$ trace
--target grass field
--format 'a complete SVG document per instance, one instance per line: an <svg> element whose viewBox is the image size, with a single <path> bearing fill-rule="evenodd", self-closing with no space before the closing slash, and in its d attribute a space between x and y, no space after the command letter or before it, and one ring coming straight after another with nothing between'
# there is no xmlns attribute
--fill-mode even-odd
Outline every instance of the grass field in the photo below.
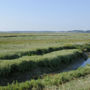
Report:
<svg viewBox="0 0 90 90"><path fill-rule="evenodd" d="M89 75L85 77L83 77L78 79L72 80L71 81L61 85L57 86L49 86L48 88L48 86L43 89L44 90L90 90L90 75Z"/></svg>
<svg viewBox="0 0 90 90"><path fill-rule="evenodd" d="M70 63L75 61L79 59L87 59L86 51L87 52L89 52L90 50L90 34L88 33L52 33L46 32L44 33L1 33L0 36L0 90L34 90L36 87L36 90L41 90L46 89L44 90L50 89L46 87L49 87L54 88L54 86L57 88L62 88L59 90L84 90L82 86L81 86L77 89L79 81L84 82L84 81L90 83L89 81L90 77L90 65L86 66L87 67L77 69L77 70L61 73L56 73L57 71L67 67ZM85 88L85 90L89 90L90 88L88 84L87 84ZM72 86L76 83L75 89L73 89L74 87ZM54 75L51 73L55 72L55 74ZM71 89L66 89L69 88Z"/></svg>

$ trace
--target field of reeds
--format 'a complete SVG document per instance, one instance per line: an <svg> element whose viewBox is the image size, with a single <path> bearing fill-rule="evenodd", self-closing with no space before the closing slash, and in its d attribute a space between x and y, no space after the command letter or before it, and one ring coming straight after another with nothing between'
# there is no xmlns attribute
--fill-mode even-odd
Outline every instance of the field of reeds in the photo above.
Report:
<svg viewBox="0 0 90 90"><path fill-rule="evenodd" d="M54 88L54 86L58 88L58 87L62 88L59 90L66 90L67 84L67 83L72 82L77 82L74 80L78 79L82 80L82 76L86 80L87 75L89 79L90 69L90 65L88 65L82 68L78 68L77 70L73 70L68 72L62 72L63 70L64 69L72 63L79 60L80 59L84 59L85 61L88 57L86 53L89 52L90 52L90 34L88 33L66 33L44 32L46 33L41 32L37 33L1 33L0 36L0 90L41 90L45 89L46 90L50 88L48 87ZM66 85L63 87L66 89L63 89L62 85ZM88 90L90 89L89 85L87 89ZM73 87L68 87L71 88Z"/></svg>

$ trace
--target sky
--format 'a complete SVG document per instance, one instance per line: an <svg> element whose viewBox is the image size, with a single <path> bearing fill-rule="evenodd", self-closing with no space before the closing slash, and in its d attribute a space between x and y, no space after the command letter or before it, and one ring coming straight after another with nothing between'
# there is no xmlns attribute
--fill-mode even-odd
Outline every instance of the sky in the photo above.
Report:
<svg viewBox="0 0 90 90"><path fill-rule="evenodd" d="M90 0L0 0L0 31L33 31L57 31L78 30L90 30Z"/></svg>

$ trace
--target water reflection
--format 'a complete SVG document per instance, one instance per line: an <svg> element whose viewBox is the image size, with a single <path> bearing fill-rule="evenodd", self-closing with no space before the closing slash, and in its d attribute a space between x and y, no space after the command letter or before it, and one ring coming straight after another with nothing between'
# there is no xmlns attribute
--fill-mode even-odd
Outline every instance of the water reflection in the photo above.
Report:
<svg viewBox="0 0 90 90"><path fill-rule="evenodd" d="M88 60L84 60L82 59L78 60L75 62L71 63L68 67L63 70L64 72L72 70L76 70L77 68L87 66L85 65L90 64L90 58L86 59Z"/></svg>
<svg viewBox="0 0 90 90"><path fill-rule="evenodd" d="M89 58L85 61L84 62L81 66L83 67L87 65L88 64L90 64L90 58Z"/></svg>

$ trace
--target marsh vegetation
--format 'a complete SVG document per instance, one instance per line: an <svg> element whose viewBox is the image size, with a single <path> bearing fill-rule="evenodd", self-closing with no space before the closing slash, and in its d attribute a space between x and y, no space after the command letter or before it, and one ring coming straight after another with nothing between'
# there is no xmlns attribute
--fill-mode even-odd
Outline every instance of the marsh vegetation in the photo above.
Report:
<svg viewBox="0 0 90 90"><path fill-rule="evenodd" d="M88 33L28 33L3 33L1 34L0 35L0 89L3 90L32 90L36 88L36 90L42 90L50 86L51 87L56 86L58 87L63 84L66 88L66 83L68 83L76 79L83 78L87 76L87 74L89 78L90 74L90 65L86 65L85 67L81 67L76 70L72 70L68 72L62 72L69 67L72 63L79 62L79 60L85 60L89 57L88 56L87 52L90 52L90 34Z"/></svg>

